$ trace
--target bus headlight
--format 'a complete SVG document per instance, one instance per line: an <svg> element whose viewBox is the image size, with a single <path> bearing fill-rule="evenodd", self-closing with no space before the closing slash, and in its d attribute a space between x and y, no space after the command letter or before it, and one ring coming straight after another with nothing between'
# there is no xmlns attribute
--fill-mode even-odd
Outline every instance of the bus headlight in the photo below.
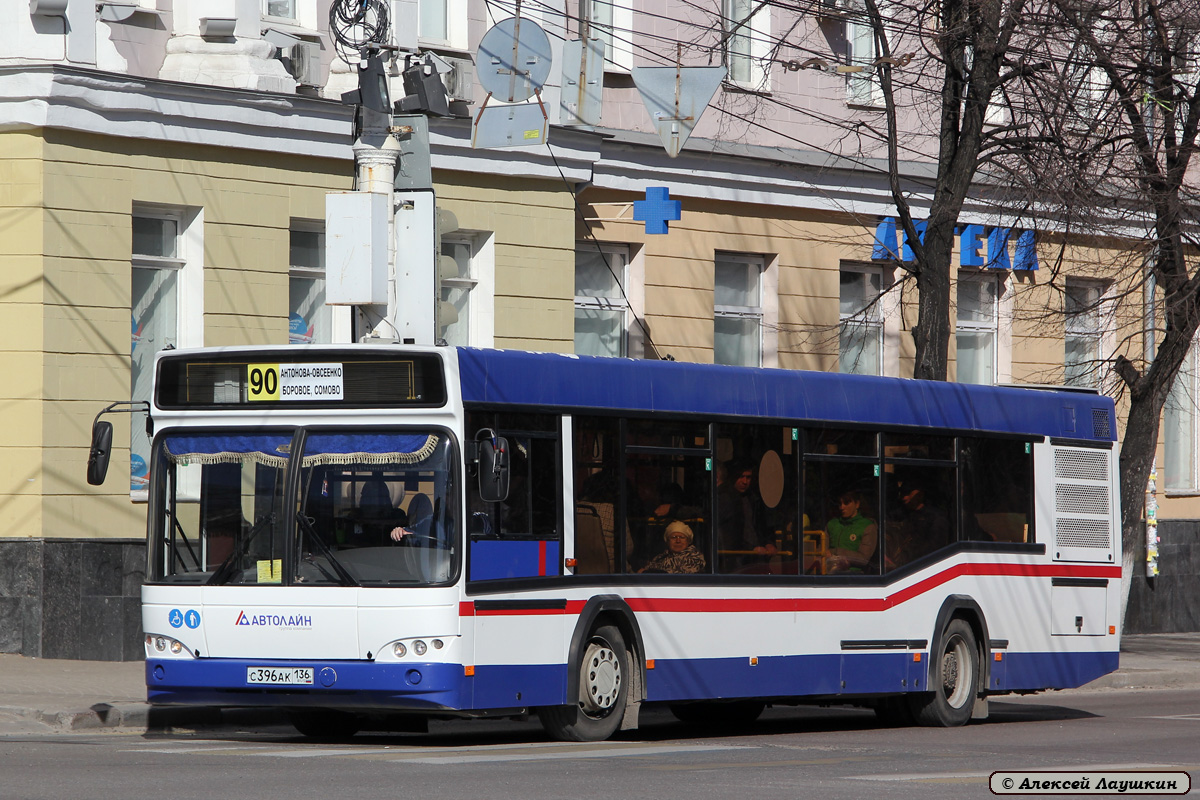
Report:
<svg viewBox="0 0 1200 800"><path fill-rule="evenodd" d="M181 642L173 638L157 634L146 634L145 641L147 656L160 654L165 657L169 656L193 657L193 653Z"/></svg>
<svg viewBox="0 0 1200 800"><path fill-rule="evenodd" d="M407 648L404 643L400 642L396 642L393 647L394 655L398 658L403 658L407 653Z"/></svg>
<svg viewBox="0 0 1200 800"><path fill-rule="evenodd" d="M422 640L416 640L413 644L413 651L418 656L423 656L427 651L427 644Z"/></svg>

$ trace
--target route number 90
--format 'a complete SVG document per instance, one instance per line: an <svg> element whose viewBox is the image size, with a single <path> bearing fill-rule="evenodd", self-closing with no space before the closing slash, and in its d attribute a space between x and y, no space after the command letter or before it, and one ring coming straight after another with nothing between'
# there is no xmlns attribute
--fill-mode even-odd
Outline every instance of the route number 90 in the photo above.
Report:
<svg viewBox="0 0 1200 800"><path fill-rule="evenodd" d="M248 401L267 401L272 400L276 401L280 400L279 387L279 366L275 364L251 364L247 365L248 373Z"/></svg>

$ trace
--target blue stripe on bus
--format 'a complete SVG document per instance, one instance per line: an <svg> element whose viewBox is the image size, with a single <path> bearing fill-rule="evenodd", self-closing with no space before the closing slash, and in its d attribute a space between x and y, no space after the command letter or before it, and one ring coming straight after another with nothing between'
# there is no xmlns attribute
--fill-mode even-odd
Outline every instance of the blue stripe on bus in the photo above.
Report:
<svg viewBox="0 0 1200 800"><path fill-rule="evenodd" d="M325 661L317 659L274 660L266 659L203 659L193 660L149 659L146 663L147 700L153 704L176 705L271 706L299 706L429 710L464 707L463 699L470 686L461 664L429 663L382 663L363 661ZM313 667L315 683L311 686L250 685L246 682L248 667ZM326 667L336 672L336 680L328 687L322 685L321 674Z"/></svg>
<svg viewBox="0 0 1200 800"><path fill-rule="evenodd" d="M1111 398L1088 393L968 385L959 383L776 369L759 369L687 363L464 348L458 350L463 402L583 409L609 409L634 413L666 412L878 425L919 426L1115 442L1114 408Z"/></svg>
<svg viewBox="0 0 1200 800"><path fill-rule="evenodd" d="M470 580L475 581L544 576L561 574L560 542L551 540L502 540L483 539L470 541Z"/></svg>
<svg viewBox="0 0 1200 800"><path fill-rule="evenodd" d="M655 659L655 669L647 671L647 701L669 701L748 697L835 696L929 691L925 684L929 666L927 653L920 662L913 661L913 652L762 657L752 666L749 658L671 660ZM991 691L1067 688L1080 686L1117 669L1118 653L1006 653L1003 661L991 663Z"/></svg>
<svg viewBox="0 0 1200 800"><path fill-rule="evenodd" d="M146 665L149 702L156 704L245 706L326 707L391 710L486 709L556 705L566 702L566 665L480 665L472 677L464 677L462 665L419 663L408 664L307 660L204 659L195 661L149 660ZM847 696L926 691L927 655L916 663L911 652L759 657L756 666L748 658L658 659L646 675L647 701L676 701L747 697ZM1118 652L1099 653L1005 653L1003 661L991 663L990 691L1074 688L1118 669ZM336 670L338 680L328 689L317 682L312 687L248 686L245 671L250 666L281 667L312 666L318 676L324 666ZM421 672L420 682L413 682L412 670Z"/></svg>

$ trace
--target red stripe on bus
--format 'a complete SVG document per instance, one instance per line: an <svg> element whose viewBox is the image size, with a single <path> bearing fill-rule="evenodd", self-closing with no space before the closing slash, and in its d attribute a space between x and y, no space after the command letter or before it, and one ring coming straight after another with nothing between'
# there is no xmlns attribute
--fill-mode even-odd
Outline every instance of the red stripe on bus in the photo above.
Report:
<svg viewBox="0 0 1200 800"><path fill-rule="evenodd" d="M884 597L866 598L847 597L710 599L706 598L649 598L627 597L626 602L634 612L679 613L700 613L837 612L861 612L884 611L906 602L958 577L971 576L1067 577L1074 578L1121 578L1121 567L1105 565L1016 564L967 563L956 565ZM575 615L580 614L587 602L582 600L569 600L565 609L496 609L476 610L471 602L460 603L460 616Z"/></svg>
<svg viewBox="0 0 1200 800"><path fill-rule="evenodd" d="M546 540L539 540L538 545L538 560L539 576L544 576L547 574L546 555L547 544Z"/></svg>
<svg viewBox="0 0 1200 800"><path fill-rule="evenodd" d="M984 576L1120 578L1121 567L1108 566L1029 565L1019 564L985 564L973 563L958 565L909 586L891 595L875 598L787 598L723 599L669 598L626 598L632 610L646 612L707 613L721 612L742 613L843 611L866 612L887 610L927 592L948 581L965 575Z"/></svg>

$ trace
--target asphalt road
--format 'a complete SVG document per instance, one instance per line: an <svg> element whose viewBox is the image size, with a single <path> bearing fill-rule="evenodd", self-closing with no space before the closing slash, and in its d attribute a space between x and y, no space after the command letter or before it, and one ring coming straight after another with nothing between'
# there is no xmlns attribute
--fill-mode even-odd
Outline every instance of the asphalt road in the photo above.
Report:
<svg viewBox="0 0 1200 800"><path fill-rule="evenodd" d="M236 727L146 735L123 732L0 736L0 796L3 800L244 798L288 800L311 797L362 798L658 798L802 798L919 797L924 799L990 797L987 778L995 770L1102 768L1187 769L1200 792L1200 689L1064 692L992 702L991 720L958 729L880 728L871 711L836 708L771 708L753 728L741 731L708 731L678 723L664 710L645 712L641 730L601 744L563 744L548 741L537 722L485 721L433 722L428 734L365 733L342 743L310 743L287 726L247 724Z"/></svg>

